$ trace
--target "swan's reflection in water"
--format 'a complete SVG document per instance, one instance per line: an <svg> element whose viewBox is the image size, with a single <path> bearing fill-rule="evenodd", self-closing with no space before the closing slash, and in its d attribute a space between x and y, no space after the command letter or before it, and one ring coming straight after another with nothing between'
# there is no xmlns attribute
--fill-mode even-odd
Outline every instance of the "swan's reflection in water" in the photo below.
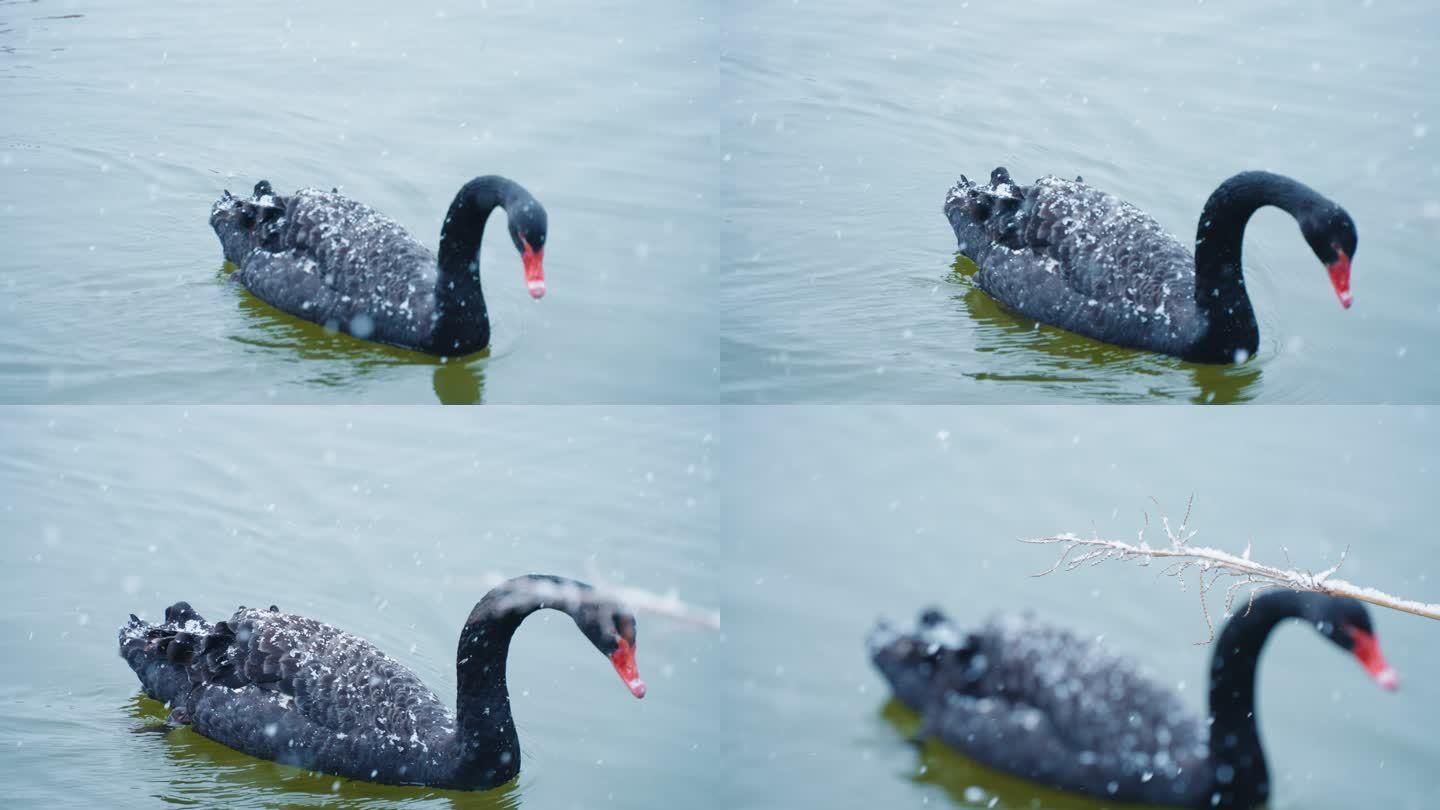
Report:
<svg viewBox="0 0 1440 810"><path fill-rule="evenodd" d="M1259 393L1263 361L1258 359L1227 366L1188 363L1168 356L1111 345L1039 323L1007 310L975 285L970 278L978 269L969 259L957 254L947 281L961 289L951 297L976 325L976 351L998 358L992 367L1003 371L973 371L966 375L978 381L1027 384L1051 388L1068 395L1123 401L1162 399L1185 399L1198 404L1228 404L1249 401Z"/></svg>
<svg viewBox="0 0 1440 810"><path fill-rule="evenodd" d="M957 806L992 808L998 810L1044 808L1048 810L1098 810L1113 806L1100 801L1045 788L983 765L964 756L940 742L932 740L915 745L916 761L907 778L918 785L933 785L942 789ZM920 716L892 698L880 709L879 718L893 729L899 739L911 740L922 724ZM1126 804L1126 808L1144 810L1145 806Z"/></svg>
<svg viewBox="0 0 1440 810"><path fill-rule="evenodd" d="M297 807L301 806L358 807L455 808L459 810L516 810L524 797L518 779L491 791L458 791L376 784L312 772L249 756L207 738L186 726L162 734L142 734L131 741L136 747L137 766L153 776L162 770L155 754L162 750L168 763L164 766L163 793L155 797L165 803L218 807ZM162 704L137 693L124 708L135 726L162 723L168 713Z"/></svg>
<svg viewBox="0 0 1440 810"><path fill-rule="evenodd" d="M287 314L262 301L230 279L228 266L219 273L223 282L233 285L239 309L248 327L244 333L229 336L231 340L265 352L267 361L279 356L292 364L306 364L304 384L327 388L358 389L365 379L387 371L418 366L434 366L432 385L436 397L444 404L477 404L483 402L483 360L489 357L488 349L464 357L445 360L423 353L366 341Z"/></svg>
<svg viewBox="0 0 1440 810"><path fill-rule="evenodd" d="M433 388L441 404L477 404L482 401L483 387L483 372L480 364L472 364L459 360L437 365L433 378ZM475 357L483 356L482 352Z"/></svg>

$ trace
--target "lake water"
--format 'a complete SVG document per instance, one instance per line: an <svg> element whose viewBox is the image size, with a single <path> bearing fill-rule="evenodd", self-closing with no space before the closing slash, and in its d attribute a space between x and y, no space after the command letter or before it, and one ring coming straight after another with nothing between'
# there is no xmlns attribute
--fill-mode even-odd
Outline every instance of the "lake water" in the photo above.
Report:
<svg viewBox="0 0 1440 810"><path fill-rule="evenodd" d="M719 635L640 613L636 656L650 693L637 702L567 617L549 610L535 615L516 634L508 676L523 755L519 782L498 792L470 794L387 787L318 776L244 756L185 729L165 735L133 735L131 726L164 718L158 703L139 699L138 683L116 651L116 629L131 611L153 618L182 598L214 622L241 605L271 605L325 620L373 641L453 702L456 639L489 574L556 573L666 591L712 609L718 602L711 427L686 411L501 408L478 420L458 411L275 409L77 409L9 411L0 435L0 517L6 573L0 612L0 780L13 807L152 807L162 802L217 807L331 806L386 807L674 808L715 792Z"/></svg>
<svg viewBox="0 0 1440 810"><path fill-rule="evenodd" d="M269 401L388 402L706 402L716 392L716 236L710 221L719 162L714 155L715 29L705 3L487 2L407 6L330 0L317 3L189 4L6 3L0 6L0 264L0 399L14 401L203 402ZM397 219L433 249L446 207L465 180L494 172L526 184L550 212L546 299L532 303L525 291L519 256L492 229L481 259L495 331L489 355L445 368L422 356L377 348L278 313L225 279L220 245L207 224L209 207L225 187L240 193L264 177L281 190L331 185Z"/></svg>
<svg viewBox="0 0 1440 810"><path fill-rule="evenodd" d="M1150 571L1114 565L1035 580L1054 555L1015 540L1069 530L1130 539L1157 498L1178 521L1191 494L1200 540L1237 551L1252 542L1256 558L1319 570L1348 548L1347 579L1436 602L1434 558L1423 542L1440 441L1433 410L1368 406L1273 407L1215 411L1138 407L941 406L495 407L481 414L423 409L9 408L0 438L0 526L8 574L1 609L0 774L22 804L150 805L156 799L242 806L328 802L337 790L347 806L734 808L970 806L1092 808L993 773L933 745L919 753L905 740L916 718L890 704L862 643L877 616L907 621L931 603L970 623L997 609L1030 609L1143 659L1201 712L1206 630L1196 597ZM334 781L238 755L187 730L135 737L129 728L162 716L115 653L115 628L131 610L150 616L182 597L214 619L241 604L278 604L370 637L450 699L457 629L489 574L546 571L621 581L721 609L724 630L716 635L642 614L638 660L652 690L636 703L565 618L541 613L516 636L511 682L525 759L519 784L496 794L467 795ZM1274 807L1427 807L1433 794L1440 659L1430 621L1372 608L1379 639L1404 683L1395 695L1376 689L1357 665L1297 624L1282 629L1267 648L1260 678L1260 719L1276 785Z"/></svg>
<svg viewBox="0 0 1440 810"><path fill-rule="evenodd" d="M1440 231L1440 63L1431 54L1440 7L1421 2L1328 2L1305 8L1237 0L1148 3L1133 8L1065 0L949 3L746 2L735 7L722 42L725 217L721 362L726 400L742 402L1148 400L1219 402L1436 401L1440 288L1433 248ZM1110 347L1029 323L1002 310L954 271L957 244L940 206L959 174L982 178L999 164L1025 184L1044 174L1076 176L1141 206L1188 244L1207 196L1222 180L1243 169L1267 168L1299 178L1346 206L1359 226L1352 310L1341 310L1323 271L1289 217L1272 208L1256 215L1246 236L1247 277L1261 326L1261 351L1240 369L1206 368Z"/></svg>
<svg viewBox="0 0 1440 810"><path fill-rule="evenodd" d="M1055 556L1016 539L1070 530L1131 539L1155 497L1178 518L1192 494L1201 540L1318 570L1350 551L1341 576L1419 600L1440 602L1427 510L1436 485L1440 278L1431 248L1440 236L1440 64L1432 54L1440 5L1392 0L1328 0L1309 8L1228 0L1118 6L1045 0L931 3L500 0L418 6L373 2L207 4L0 0L0 619L0 780L14 806L450 807L555 809L1102 808L1010 779L937 746L907 743L918 719L890 701L863 643L878 616L906 623L931 604L970 624L996 609L1030 609L1145 660L1200 713L1209 647L1195 589L1119 564L1037 579ZM525 760L517 783L471 795L337 780L246 757L189 731L129 733L164 716L116 654L116 626L184 598L213 621L244 605L278 604L368 637L452 700L456 635L492 576L544 571L641 587L722 611L720 633L641 614L638 651L650 695L637 703L563 616L540 613L518 633L509 671ZM1238 367L1199 366L1095 343L1014 317L972 286L940 204L958 175L982 176L1002 164L1019 179L1074 174L1141 206L1187 242L1211 189L1238 170L1263 167L1295 176L1346 206L1359 226L1352 310L1342 310L1292 220L1272 208L1253 218L1244 253L1263 338L1259 355ZM493 172L519 179L549 210L546 298L530 301L515 251L493 237L481 252L494 335L490 351L447 363L358 341L277 312L233 283L206 217L221 189L335 187L397 219L433 248L446 207L463 181ZM1278 810L1333 806L1419 810L1435 803L1440 653L1429 621L1376 608L1371 613L1402 690L1380 691L1353 662L1297 624L1279 631L1265 651L1258 699ZM1240 409L1140 407L1099 402L1261 403ZM485 410L432 409L434 403L488 403Z"/></svg>
<svg viewBox="0 0 1440 810"><path fill-rule="evenodd" d="M934 4L748 3L494 2L420 9L332 1L300 5L150 4L138 9L46 2L0 5L0 220L7 242L0 266L0 399L28 401L631 402L931 400L1432 401L1440 285L1429 248L1440 234L1437 63L1426 51L1440 20L1432 3L1336 2L1310 12L1239 1L1159 4L1098 20L1096 5L1061 2ZM1348 207L1360 227L1353 310L1342 311L1289 218L1271 209L1256 217L1245 248L1262 332L1261 354L1240 368L1201 367L1093 343L1007 314L956 272L954 238L938 208L958 174L981 175L1000 163L1027 181L1044 173L1077 174L1140 205L1187 240L1204 199L1220 180L1245 167L1267 167L1301 178ZM481 259L497 330L490 354L450 366L338 336L277 312L228 282L205 213L222 188L241 191L263 176L282 189L333 185L393 216L433 246L445 206L465 178L492 171L520 178L547 206L555 229L547 252L551 294L537 304L526 297L514 252L492 238Z"/></svg>
<svg viewBox="0 0 1440 810"><path fill-rule="evenodd" d="M1371 408L1254 408L1220 411L1105 407L799 407L732 409L720 456L726 539L724 610L731 668L722 682L729 721L738 728L725 757L738 809L950 807L1099 808L996 774L932 744L920 753L907 741L916 717L889 704L885 683L868 662L863 639L880 615L909 624L924 606L938 605L963 625L977 623L992 611L1030 609L1150 664L1196 713L1203 711L1209 648L1193 581L1187 593L1156 572L1114 564L1036 579L1057 554L1015 541L1067 531L1132 540L1156 497L1178 523L1192 494L1197 541L1240 552L1252 541L1255 559L1284 564L1286 548L1295 565L1320 571L1350 548L1340 576L1434 603L1440 595L1435 555L1428 539L1440 436L1433 411ZM1430 808L1435 802L1440 654L1433 621L1372 608L1378 638L1403 683L1395 694L1377 688L1358 664L1297 622L1281 627L1266 647L1259 674L1258 713L1275 786L1271 808Z"/></svg>

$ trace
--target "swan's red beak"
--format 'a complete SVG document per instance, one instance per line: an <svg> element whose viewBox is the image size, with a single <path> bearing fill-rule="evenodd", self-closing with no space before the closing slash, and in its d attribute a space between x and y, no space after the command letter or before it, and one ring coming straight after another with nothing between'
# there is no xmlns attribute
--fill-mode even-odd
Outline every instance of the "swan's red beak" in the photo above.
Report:
<svg viewBox="0 0 1440 810"><path fill-rule="evenodd" d="M545 295L545 282L543 266L543 247L535 251L528 243L524 243L522 258L527 288L531 297L538 300Z"/></svg>
<svg viewBox="0 0 1440 810"><path fill-rule="evenodd" d="M620 638L618 648L609 657L616 671L634 696L642 699L646 693L646 683L640 678L635 658L635 649L626 639Z"/></svg>
<svg viewBox="0 0 1440 810"><path fill-rule="evenodd" d="M1343 251L1337 251L1339 258L1327 266L1331 282L1342 306L1348 309L1352 304L1352 297L1350 292L1351 260Z"/></svg>
<svg viewBox="0 0 1440 810"><path fill-rule="evenodd" d="M1353 642L1353 653L1378 685L1388 690L1398 689L1399 677L1395 670L1388 665L1380 649L1378 641L1374 635L1350 626L1348 629Z"/></svg>

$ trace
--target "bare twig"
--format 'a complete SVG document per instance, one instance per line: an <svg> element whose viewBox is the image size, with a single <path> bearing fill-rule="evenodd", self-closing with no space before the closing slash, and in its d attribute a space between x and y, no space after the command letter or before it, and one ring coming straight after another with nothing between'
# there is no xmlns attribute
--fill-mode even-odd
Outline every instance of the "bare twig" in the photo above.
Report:
<svg viewBox="0 0 1440 810"><path fill-rule="evenodd" d="M1172 528L1162 509L1159 519L1169 545L1154 548L1144 540L1151 521L1146 513L1136 543L1101 539L1097 536L1084 537L1068 533L1020 541L1029 544L1059 546L1061 551L1054 565L1034 576L1045 576L1059 570L1072 571L1086 564L1094 565L1113 560L1147 565L1154 560L1168 561L1162 574L1176 578L1182 589L1186 589L1186 572L1197 570L1199 596L1209 636L1202 644L1214 639L1214 627L1206 601L1207 593L1223 578L1234 578L1226 586L1225 613L1230 614L1237 592L1249 588L1248 611L1259 591L1276 588L1313 592L1356 599L1372 604L1440 621L1440 605L1402 599L1374 589L1356 585L1334 576L1347 559L1348 546L1335 565L1316 573L1296 570L1289 563L1288 549L1284 549L1288 568L1264 565L1251 559L1251 545L1239 556L1214 548L1191 545L1190 541L1197 533L1189 527L1192 498L1179 529Z"/></svg>

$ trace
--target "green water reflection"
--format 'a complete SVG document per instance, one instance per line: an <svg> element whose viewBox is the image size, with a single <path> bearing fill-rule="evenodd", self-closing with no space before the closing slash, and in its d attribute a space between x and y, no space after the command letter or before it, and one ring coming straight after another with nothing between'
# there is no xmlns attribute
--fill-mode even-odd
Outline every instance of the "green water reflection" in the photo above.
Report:
<svg viewBox="0 0 1440 810"><path fill-rule="evenodd" d="M521 805L519 778L491 791L469 792L377 784L319 773L252 757L204 737L187 726L161 734L137 735L136 746L152 744L162 747L170 770L169 791L155 797L169 803L219 805L228 797L252 803L258 800L271 807L322 805L344 807L448 807L467 810L513 810ZM138 693L123 707L137 727L162 722L167 714L163 705Z"/></svg>
<svg viewBox="0 0 1440 810"><path fill-rule="evenodd" d="M1005 356L1023 351L1040 356L1030 371L1021 374L977 370L966 375L975 380L1025 384L1099 386L1109 379L1142 380L1126 390L1096 393L1100 398L1126 400L1166 399L1185 400L1199 404L1230 404L1250 401L1260 392L1263 358L1253 358L1244 363L1227 366L1190 363L1158 354L1111 345L1031 320L1004 307L975 285L970 277L979 269L967 258L957 253L946 281L962 290L951 296L961 313L976 324L976 352Z"/></svg>
<svg viewBox="0 0 1440 810"><path fill-rule="evenodd" d="M283 362L313 362L315 369L306 376L306 383L324 387L360 389L367 378L394 369L415 366L434 366L432 391L442 404L478 404L483 401L484 387L483 364L491 356L488 348L465 357L441 359L422 353L364 340L288 314L264 302L232 280L228 264L219 274L224 283L233 285L238 308L247 327L244 333L229 336L231 340L264 354L270 362L278 358Z"/></svg>

